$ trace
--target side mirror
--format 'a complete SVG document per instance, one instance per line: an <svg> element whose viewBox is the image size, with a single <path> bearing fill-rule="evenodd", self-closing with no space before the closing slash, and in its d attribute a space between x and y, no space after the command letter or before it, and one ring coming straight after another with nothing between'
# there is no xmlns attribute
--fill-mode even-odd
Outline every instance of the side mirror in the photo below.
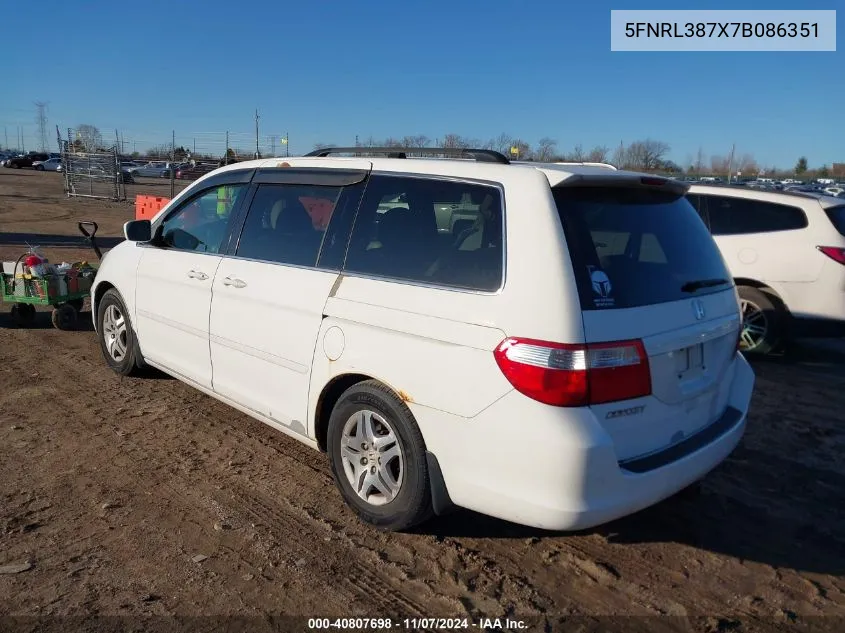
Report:
<svg viewBox="0 0 845 633"><path fill-rule="evenodd" d="M149 242L152 238L152 230L150 220L135 220L124 223L124 235L126 240L134 242Z"/></svg>

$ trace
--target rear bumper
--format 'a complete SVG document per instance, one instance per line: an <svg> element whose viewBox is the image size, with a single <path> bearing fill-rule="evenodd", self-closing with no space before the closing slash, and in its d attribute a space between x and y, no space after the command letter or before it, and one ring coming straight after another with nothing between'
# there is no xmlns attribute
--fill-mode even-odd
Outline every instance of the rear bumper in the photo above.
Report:
<svg viewBox="0 0 845 633"><path fill-rule="evenodd" d="M754 382L754 373L741 354L737 356L727 411L722 418L682 442L655 453L619 463L611 440L588 409L562 410L544 406L515 393L508 394L471 421L420 408L414 410L429 450L437 457L449 497L456 505L517 523L552 530L576 530L592 527L636 512L671 496L704 476L732 453L743 435Z"/></svg>

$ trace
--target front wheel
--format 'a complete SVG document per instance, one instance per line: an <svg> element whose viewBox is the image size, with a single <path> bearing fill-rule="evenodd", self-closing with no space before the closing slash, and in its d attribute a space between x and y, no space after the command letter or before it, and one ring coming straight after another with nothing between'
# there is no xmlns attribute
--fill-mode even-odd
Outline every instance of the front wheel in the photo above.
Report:
<svg viewBox="0 0 845 633"><path fill-rule="evenodd" d="M124 303L119 293L114 289L109 289L100 300L97 307L97 330L102 353L107 363L112 370L121 375L128 376L136 374L142 363L134 332Z"/></svg>
<svg viewBox="0 0 845 633"><path fill-rule="evenodd" d="M741 285L738 289L743 320L740 341L740 348L743 353L758 355L764 355L770 353L779 347L785 338L788 319L788 313L784 305L775 297L756 288Z"/></svg>
<svg viewBox="0 0 845 633"><path fill-rule="evenodd" d="M41 165L37 165L35 169L39 171L43 171L46 169Z"/></svg>
<svg viewBox="0 0 845 633"><path fill-rule="evenodd" d="M380 529L390 531L406 530L427 520L433 513L425 445L420 431L410 411L402 400L378 381L367 381L354 385L343 394L332 411L328 432L328 452L335 481L345 501L363 521Z"/></svg>

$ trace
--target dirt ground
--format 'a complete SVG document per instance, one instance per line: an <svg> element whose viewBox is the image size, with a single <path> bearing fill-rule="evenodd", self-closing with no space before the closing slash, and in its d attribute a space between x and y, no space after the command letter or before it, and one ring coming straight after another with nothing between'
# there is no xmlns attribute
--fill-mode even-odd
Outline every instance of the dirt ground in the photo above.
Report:
<svg viewBox="0 0 845 633"><path fill-rule="evenodd" d="M237 616L256 630L273 616L392 618L395 627L439 629L438 623L405 623L402 618L469 617L472 629L481 617L518 619L531 630L676 630L680 631L845 630L845 346L834 341L798 345L783 357L755 362L757 383L747 435L732 457L706 478L701 497L673 499L624 520L578 534L544 533L459 510L410 534L384 534L360 525L336 492L325 457L176 381L160 376L123 380L106 369L88 318L78 332L53 330L45 312L32 330L14 328L4 305L0 321L0 630L32 630L33 621L8 616L41 616L44 623L76 616L108 628L109 616L124 624L148 615L167 629L181 617L201 629ZM76 220L96 219L102 236L118 236L132 205L64 198L58 174L0 169L0 258L16 258L21 251L14 233L33 233L30 244L55 242L54 235L76 235ZM51 261L94 257L88 249L44 248ZM304 620L291 628L306 630Z"/></svg>

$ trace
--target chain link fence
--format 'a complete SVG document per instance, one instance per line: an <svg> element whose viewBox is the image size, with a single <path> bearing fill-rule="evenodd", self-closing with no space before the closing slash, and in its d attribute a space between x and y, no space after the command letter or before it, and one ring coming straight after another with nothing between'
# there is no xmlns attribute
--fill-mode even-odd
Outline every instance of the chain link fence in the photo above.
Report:
<svg viewBox="0 0 845 633"><path fill-rule="evenodd" d="M117 201L126 199L122 180L118 165L119 155L117 146L104 147L102 143L91 139L83 139L80 130L68 129L68 140L60 139L62 167L65 181L65 191L69 197L85 197Z"/></svg>
<svg viewBox="0 0 845 633"><path fill-rule="evenodd" d="M136 195L146 195L160 197L172 197L204 175L224 165L260 158L289 155L286 135L268 135L259 137L257 143L255 134L225 132L180 134L174 131L169 134L169 142L155 142L155 138L165 136L161 133L118 133L119 161L126 201L134 202Z"/></svg>

